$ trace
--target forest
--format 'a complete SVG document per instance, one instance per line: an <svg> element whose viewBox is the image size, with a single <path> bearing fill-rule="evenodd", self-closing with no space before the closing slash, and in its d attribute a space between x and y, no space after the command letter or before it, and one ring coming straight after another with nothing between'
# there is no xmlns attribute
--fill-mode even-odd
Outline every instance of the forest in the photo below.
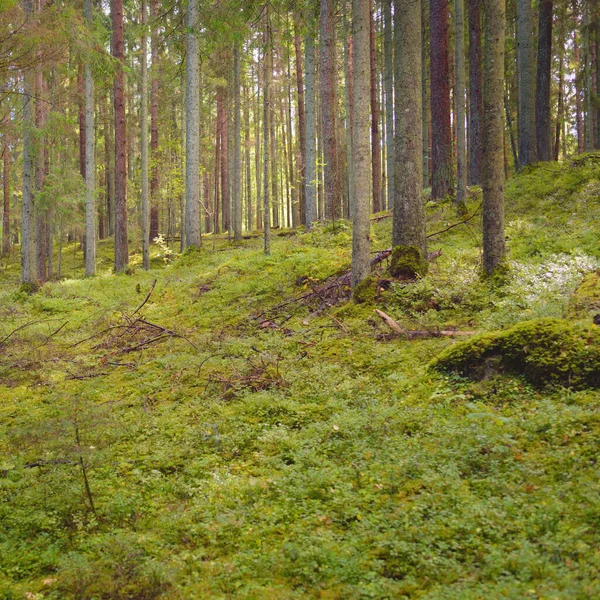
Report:
<svg viewBox="0 0 600 600"><path fill-rule="evenodd" d="M2 181L0 273L0 600L305 599L592 599L600 596L600 5L594 0L170 0L0 0L0 177Z"/></svg>

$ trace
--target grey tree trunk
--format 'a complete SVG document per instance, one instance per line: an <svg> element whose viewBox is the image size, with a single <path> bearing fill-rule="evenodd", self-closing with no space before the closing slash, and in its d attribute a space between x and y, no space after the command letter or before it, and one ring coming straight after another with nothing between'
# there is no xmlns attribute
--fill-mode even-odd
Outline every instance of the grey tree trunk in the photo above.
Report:
<svg viewBox="0 0 600 600"><path fill-rule="evenodd" d="M373 0L371 0L370 13L370 58L371 80L371 142L372 164L372 184L371 191L373 199L372 206L373 212L378 212L382 210L381 197L381 149L380 142L379 121L380 113L377 90L377 66L375 40L375 27L373 11Z"/></svg>
<svg viewBox="0 0 600 600"><path fill-rule="evenodd" d="M456 96L457 150L457 181L456 204L459 212L465 212L467 178L466 151L466 131L465 127L466 113L465 61L464 32L464 0L454 0L455 34L455 56Z"/></svg>
<svg viewBox="0 0 600 600"><path fill-rule="evenodd" d="M7 132L3 132L3 227L2 250L2 256L5 257L10 254L11 243L10 232L10 166L11 158Z"/></svg>
<svg viewBox="0 0 600 600"><path fill-rule="evenodd" d="M85 157L86 167L85 171L86 195L86 246L85 269L86 276L93 276L96 271L96 177L95 152L95 117L94 113L95 107L94 82L90 64L88 63L85 68L85 120L86 138ZM93 16L92 10L92 0L85 0L85 16L86 24L91 28Z"/></svg>
<svg viewBox="0 0 600 600"><path fill-rule="evenodd" d="M22 202L21 245L21 279L22 283L36 284L35 239L35 223L33 189L34 183L34 139L33 135L34 121L34 107L35 85L33 70L29 69L24 72L23 83L24 100L23 113L23 143ZM30 15L33 11L33 0L24 0L23 4L25 12Z"/></svg>
<svg viewBox="0 0 600 600"><path fill-rule="evenodd" d="M186 107L185 84L184 77L182 76L181 88L183 92L181 96L181 117L180 162L182 176L184 172L186 163L185 155L186 145ZM184 252L186 245L185 241L186 229L186 199L185 178L184 178L180 196L180 252ZM207 201L207 197L205 197L205 201Z"/></svg>
<svg viewBox="0 0 600 600"><path fill-rule="evenodd" d="M316 90L315 53L315 41L314 22L312 10L314 10L311 0L307 13L307 31L305 39L305 65L306 73L305 77L306 91L306 156L305 160L306 180L306 227L309 231L317 219L317 172L316 168L317 150L316 125L316 101L315 94Z"/></svg>
<svg viewBox="0 0 600 600"><path fill-rule="evenodd" d="M481 29L481 0L468 0L469 40L469 107L468 130L469 174L469 184L478 186L481 182L482 129L483 113L482 88L482 64Z"/></svg>
<svg viewBox="0 0 600 600"><path fill-rule="evenodd" d="M115 144L115 188L114 203L115 217L114 221L115 239L115 271L124 271L128 264L127 189L127 148L125 102L124 77L124 42L123 19L123 0L112 0L113 48L113 55L118 63L114 77L114 122Z"/></svg>
<svg viewBox="0 0 600 600"><path fill-rule="evenodd" d="M334 0L321 0L320 9L320 26L321 30L320 49L321 79L320 93L321 97L321 127L323 136L325 191L325 218L329 220L335 220L340 217L341 201L341 190L338 167L337 114L337 106L335 94L335 81L337 70L335 52L335 43Z"/></svg>
<svg viewBox="0 0 600 600"><path fill-rule="evenodd" d="M265 31L264 36L265 46L265 55L264 59L265 65L264 90L263 101L263 126L264 162L263 166L264 170L263 185L263 221L264 243L264 251L265 255L270 255L270 239L271 235L270 214L270 183L269 179L270 171L270 125L271 113L270 106L271 90L272 54L270 28L270 2L267 0L265 14Z"/></svg>
<svg viewBox="0 0 600 600"><path fill-rule="evenodd" d="M242 238L242 212L241 189L241 179L242 175L241 168L241 101L240 78L240 57L239 42L236 42L234 49L234 144L233 152L234 154L233 161L233 197L232 201L233 205L233 223L234 241L239 242Z"/></svg>
<svg viewBox="0 0 600 600"><path fill-rule="evenodd" d="M371 62L370 29L370 10L371 0L353 0L353 33L355 45L354 65L353 109L353 142L354 164L352 169L354 198L351 202L353 210L352 288L369 276L370 267L370 140Z"/></svg>
<svg viewBox="0 0 600 600"><path fill-rule="evenodd" d="M385 95L385 117L386 139L387 191L387 200L388 208L393 208L394 188L394 115L393 106L394 102L393 91L394 86L393 75L393 33L392 10L392 0L383 0L384 18L384 73Z"/></svg>
<svg viewBox="0 0 600 600"><path fill-rule="evenodd" d="M198 22L198 0L189 0L187 12L186 55L186 198L186 246L201 247L200 217L200 184L199 161L200 144L199 133L199 43L196 30Z"/></svg>
<svg viewBox="0 0 600 600"><path fill-rule="evenodd" d="M96 193L95 142L95 112L94 81L89 61L85 67L85 161L86 213L85 254L85 276L93 276L96 271ZM85 0L84 8L86 25L92 27L92 0Z"/></svg>
<svg viewBox="0 0 600 600"><path fill-rule="evenodd" d="M539 25L537 63L537 83L535 103L536 109L536 131L538 159L542 161L550 161L552 155L550 105L552 45L553 0L540 0L539 9Z"/></svg>
<svg viewBox="0 0 600 600"><path fill-rule="evenodd" d="M503 112L505 13L505 0L484 0L484 53L483 96L484 110L483 133L483 267L485 274L491 275L503 261L505 253L504 212L504 131Z"/></svg>
<svg viewBox="0 0 600 600"><path fill-rule="evenodd" d="M345 111L346 123L345 130L346 144L348 185L349 205L349 213L352 218L353 214L353 201L354 197L353 184L354 157L353 156L352 140L353 130L352 113L353 75L350 69L350 46L352 39L349 40L348 32L349 26L347 16L347 0L342 0L343 22L343 39L344 61L345 85Z"/></svg>
<svg viewBox="0 0 600 600"><path fill-rule="evenodd" d="M422 102L421 2L417 0L395 0L394 6L395 24L395 110L396 117L395 130L395 188L392 243L394 247L403 247L403 253L413 249L418 253L417 262L426 267L427 249L424 203L422 193L422 126L421 122Z"/></svg>
<svg viewBox="0 0 600 600"><path fill-rule="evenodd" d="M535 135L535 63L533 49L533 33L531 0L517 0L517 33L519 60L518 117L517 121L519 154L519 166L523 167L535 163L537 159L537 151Z"/></svg>
<svg viewBox="0 0 600 600"><path fill-rule="evenodd" d="M142 264L144 270L150 269L149 248L150 244L149 169L148 144L148 76L147 53L147 36L146 32L147 14L146 0L142 0L141 4L143 33L141 44L141 62L142 78L141 101L141 175L142 179L141 184L142 222Z"/></svg>

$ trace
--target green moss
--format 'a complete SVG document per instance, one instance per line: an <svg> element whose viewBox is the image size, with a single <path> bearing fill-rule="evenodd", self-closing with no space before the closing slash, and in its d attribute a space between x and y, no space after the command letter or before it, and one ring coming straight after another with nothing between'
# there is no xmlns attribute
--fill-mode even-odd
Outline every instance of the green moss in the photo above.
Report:
<svg viewBox="0 0 600 600"><path fill-rule="evenodd" d="M352 293L352 297L355 302L360 304L363 303L373 303L377 296L377 278L373 276L369 276L356 285Z"/></svg>
<svg viewBox="0 0 600 600"><path fill-rule="evenodd" d="M600 330L573 325L563 320L545 318L524 322L504 331L481 334L467 341L447 348L430 366L439 370L454 372L477 379L482 379L498 369L524 375L533 384L561 384L572 388L600 387Z"/></svg>
<svg viewBox="0 0 600 600"><path fill-rule="evenodd" d="M596 314L600 309L600 271L588 273L578 288L574 293L569 303L568 314L573 317L584 316L591 312Z"/></svg>
<svg viewBox="0 0 600 600"><path fill-rule="evenodd" d="M414 279L418 277L422 277L427 273L428 267L427 261L419 248L412 246L404 246L395 246L393 249L389 270L392 276L403 279Z"/></svg>
<svg viewBox="0 0 600 600"><path fill-rule="evenodd" d="M39 289L39 285L35 283L23 282L19 288L19 293L29 295L35 294Z"/></svg>

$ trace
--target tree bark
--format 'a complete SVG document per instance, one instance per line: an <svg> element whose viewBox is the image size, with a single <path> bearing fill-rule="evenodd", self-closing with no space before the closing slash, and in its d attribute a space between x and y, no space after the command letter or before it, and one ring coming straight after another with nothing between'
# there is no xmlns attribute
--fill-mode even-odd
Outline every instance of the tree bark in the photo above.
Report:
<svg viewBox="0 0 600 600"><path fill-rule="evenodd" d="M394 67L393 60L393 32L392 9L392 0L383 0L384 18L384 75L385 97L385 117L386 139L387 191L387 200L388 208L393 208L394 194L394 113L393 107L394 103L394 82L393 71Z"/></svg>
<svg viewBox="0 0 600 600"><path fill-rule="evenodd" d="M502 262L505 254L504 215L504 174L503 165L504 143L503 102L504 94L505 0L484 0L484 71L483 94L484 110L483 133L483 270L488 275L492 275Z"/></svg>
<svg viewBox="0 0 600 600"><path fill-rule="evenodd" d="M459 213L465 212L466 207L467 166L466 161L466 133L465 129L466 111L465 59L464 36L464 0L455 0L454 12L455 20L455 55L456 91L456 120L457 142L457 181L456 204Z"/></svg>
<svg viewBox="0 0 600 600"><path fill-rule="evenodd" d="M315 94L316 90L315 53L315 42L314 21L312 11L314 7L311 0L307 12L305 45L306 91L306 157L305 161L306 177L306 208L305 223L307 230L311 230L313 223L317 222L317 173L316 169L317 151L316 122L316 101Z"/></svg>
<svg viewBox="0 0 600 600"><path fill-rule="evenodd" d="M96 177L95 150L95 107L94 80L89 62L85 69L85 128L86 132L85 161L86 207L86 247L85 270L86 276L93 276L96 271ZM87 26L91 28L93 16L92 0L85 0L85 18Z"/></svg>
<svg viewBox="0 0 600 600"><path fill-rule="evenodd" d="M430 54L431 76L431 116L434 126L432 130L432 196L434 200L443 198L454 193L451 117L448 39L448 4L446 0L430 0Z"/></svg>
<svg viewBox="0 0 600 600"><path fill-rule="evenodd" d="M127 201L127 150L125 105L124 72L123 2L123 0L112 0L113 48L113 55L118 63L114 77L114 122L115 144L115 194L114 199L115 221L115 271L124 271L128 264Z"/></svg>
<svg viewBox="0 0 600 600"><path fill-rule="evenodd" d="M265 15L264 46L265 50L264 63L265 67L264 82L263 107L263 142L264 146L263 153L263 166L264 172L263 183L264 187L263 192L263 229L264 251L264 255L270 255L270 239L271 235L270 214L270 183L269 179L270 171L270 125L271 111L269 106L271 97L272 52L271 44L270 1L266 0Z"/></svg>
<svg viewBox="0 0 600 600"><path fill-rule="evenodd" d="M199 43L196 30L198 23L198 0L189 0L186 17L187 24L186 45L186 175L186 246L193 246L200 248L202 244L200 226L200 184L199 161L200 144L199 127Z"/></svg>
<svg viewBox="0 0 600 600"><path fill-rule="evenodd" d="M381 154L379 124L380 114L377 90L377 68L375 38L375 27L373 15L373 4L374 0L370 0L370 82L371 104L371 136L372 158L372 180L373 212L377 213L382 210L381 201Z"/></svg>
<svg viewBox="0 0 600 600"><path fill-rule="evenodd" d="M482 78L481 15L481 0L468 0L469 42L469 105L468 128L469 174L469 185L477 185L481 184L482 158L482 132L483 110L482 87Z"/></svg>
<svg viewBox="0 0 600 600"><path fill-rule="evenodd" d="M417 0L395 0L394 6L395 24L395 111L396 118L395 131L395 191L393 221L393 246L414 247L420 252L422 261L427 261L427 248L424 205L422 194L422 127L420 122L422 97L421 82L422 73L421 64L421 3Z"/></svg>
<svg viewBox="0 0 600 600"><path fill-rule="evenodd" d="M369 141L370 99L372 102L372 58L373 48L370 43L372 32L372 23L371 0L353 0L353 35L355 43L353 103L354 107L353 140L354 165L352 186L354 197L351 203L353 207L352 288L354 288L370 274L370 208L369 195L370 181L369 164L370 160Z"/></svg>
<svg viewBox="0 0 600 600"><path fill-rule="evenodd" d="M537 148L535 134L536 130L535 97L535 66L533 48L533 33L531 0L517 0L517 27L519 79L518 92L519 96L517 121L519 152L519 166L524 167L537 162Z"/></svg>
<svg viewBox="0 0 600 600"><path fill-rule="evenodd" d="M335 94L335 79L337 70L336 66L335 45L334 0L321 0L320 11L321 41L320 53L321 71L321 126L323 137L323 144L325 168L324 172L325 182L325 218L329 220L336 220L340 217L341 201L341 190L338 167L337 112L337 106Z"/></svg>
<svg viewBox="0 0 600 600"><path fill-rule="evenodd" d="M2 257L9 256L11 247L10 227L10 168L11 157L7 131L5 130L3 134L3 227L2 250Z"/></svg>
<svg viewBox="0 0 600 600"><path fill-rule="evenodd" d="M141 101L141 191L142 215L142 268L147 271L150 267L149 255L151 220L150 212L149 173L148 138L148 77L147 54L147 36L146 32L147 16L146 0L142 0L141 5L141 21L143 29L141 44L141 64L142 78Z"/></svg>
<svg viewBox="0 0 600 600"><path fill-rule="evenodd" d="M234 242L240 242L242 238L242 212L241 189L241 101L240 78L240 57L239 42L236 42L234 49L234 142L233 154L234 152L233 171L233 222Z"/></svg>
<svg viewBox="0 0 600 600"><path fill-rule="evenodd" d="M551 133L550 110L551 71L552 51L552 36L553 0L540 0L539 11L538 45L537 60L537 81L535 102L536 122L537 154L540 161L551 161Z"/></svg>
<svg viewBox="0 0 600 600"><path fill-rule="evenodd" d="M300 150L297 161L301 179L299 202L300 223L306 223L306 169L305 165L306 149L306 124L305 101L301 44L301 38L296 28L294 40L297 93L297 133L300 146Z"/></svg>
<svg viewBox="0 0 600 600"><path fill-rule="evenodd" d="M152 68L151 91L151 108L150 112L151 126L151 139L150 143L151 151L150 209L150 229L149 236L150 240L154 240L159 234L159 219L160 215L159 210L159 158L158 154L159 136L158 124L159 90L158 68L159 58L159 36L157 24L158 22L158 0L151 0L150 6L153 23L151 39L151 52Z"/></svg>

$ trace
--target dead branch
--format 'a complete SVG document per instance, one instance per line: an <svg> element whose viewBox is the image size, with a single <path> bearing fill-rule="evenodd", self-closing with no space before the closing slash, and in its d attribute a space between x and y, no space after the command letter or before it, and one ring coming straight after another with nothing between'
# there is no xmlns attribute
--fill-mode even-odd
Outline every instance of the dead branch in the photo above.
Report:
<svg viewBox="0 0 600 600"><path fill-rule="evenodd" d="M151 287L144 300L132 314L134 315L139 312L148 301L155 288L157 281L157 279L155 279L152 284Z"/></svg>
<svg viewBox="0 0 600 600"><path fill-rule="evenodd" d="M452 224L445 228L439 231L433 232L427 235L428 239L436 236L446 232L460 225L467 223L478 215L480 210L482 206L481 202L476 209L471 215L466 218L462 220Z"/></svg>
<svg viewBox="0 0 600 600"><path fill-rule="evenodd" d="M437 329L433 330L406 330L400 327L398 323L388 315L379 309L375 309L375 313L397 334L408 338L409 339L421 339L441 337L470 336L475 334L478 332L470 331L448 330L441 330Z"/></svg>

